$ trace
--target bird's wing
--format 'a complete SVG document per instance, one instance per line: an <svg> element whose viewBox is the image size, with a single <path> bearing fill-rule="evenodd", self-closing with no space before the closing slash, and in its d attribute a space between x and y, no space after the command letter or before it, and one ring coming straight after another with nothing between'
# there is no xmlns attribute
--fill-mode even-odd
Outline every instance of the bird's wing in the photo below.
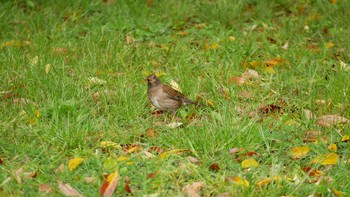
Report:
<svg viewBox="0 0 350 197"><path fill-rule="evenodd" d="M167 92L167 97L174 100L183 102L187 104L190 104L195 103L193 101L187 98L180 92L174 89L167 85L164 85L163 83L163 90L166 94Z"/></svg>

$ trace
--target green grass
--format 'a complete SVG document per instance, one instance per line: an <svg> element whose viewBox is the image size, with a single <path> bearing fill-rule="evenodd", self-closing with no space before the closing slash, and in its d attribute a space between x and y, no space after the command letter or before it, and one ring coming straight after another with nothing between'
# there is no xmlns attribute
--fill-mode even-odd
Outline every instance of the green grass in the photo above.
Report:
<svg viewBox="0 0 350 197"><path fill-rule="evenodd" d="M0 141L0 196L29 196L48 195L38 189L41 184L49 185L53 190L49 195L60 196L58 181L69 184L86 196L98 196L100 187L104 180L103 175L118 169L121 179L115 192L115 196L126 196L124 179L127 175L131 179L130 186L136 196L156 193L160 196L184 196L183 187L194 182L203 182L202 196L214 196L228 191L233 196L306 196L311 195L332 196L328 189L336 189L350 195L349 143L341 142L341 135L350 134L350 124L320 127L315 120L307 120L302 111L307 108L317 115L337 114L350 119L349 101L350 95L350 71L342 69L341 62L350 64L350 45L349 2L339 0L334 4L327 0L303 1L281 0L269 1L241 0L232 2L228 0L203 1L156 1L149 8L146 1L116 1L108 6L101 1L16 1L3 1L0 6ZM160 122L172 122L166 114L159 117L150 116L153 109L148 103L146 77L147 73L161 73L160 79L166 83L176 79L185 95L194 100L200 96L201 106L189 106L180 110L177 114L186 125L181 128L172 129L163 125L155 126ZM338 145L339 162L331 167L308 163L314 158L330 152L327 148L332 142ZM243 154L229 155L229 150L236 147L258 153L259 166L249 170L242 168ZM239 86L228 81L234 76L241 76L248 68L256 70L260 76L257 84ZM100 149L100 141L111 141L123 145L127 144L140 145L142 151L128 154L119 149ZM154 152L155 158L148 158L143 152L153 146L160 147L166 150L185 149L190 151L179 154L171 154L162 159ZM282 113L249 118L249 113L269 104L282 105ZM266 72L265 66L254 68L248 63L255 61L262 62L280 57L288 62L274 67L276 74ZM306 130L319 130L328 141L315 144L302 141ZM310 152L304 159L292 160L290 156L293 147L310 146ZM324 180L315 185L315 177L308 176L301 168L309 166L325 172ZM76 157L84 157L84 162L72 172L68 170L68 161ZM16 170L22 167L27 172L38 172L36 177L27 179L20 173L21 181L16 180ZM251 184L247 187L237 185L225 179L239 175ZM260 181L273 176L288 177L260 187L255 185ZM114 93L95 101L92 94L106 90ZM317 99L332 100L332 106L315 104ZM91 76L106 81L103 85L88 82ZM147 137L148 128L156 129L157 137ZM197 165L189 161L188 156L198 158L202 164ZM208 169L215 162L221 167L218 172ZM194 113L197 117L192 121L187 121L185 116ZM244 91L251 93L251 97L243 98L238 95ZM28 99L30 104L16 103L19 98ZM116 162L121 155L129 158L127 162ZM94 177L95 181L86 184L85 177ZM66 165L63 171L55 171L61 164ZM292 119L300 124L286 125ZM49 72L44 71L48 63L52 66ZM214 108L207 104L208 98L213 102ZM151 173L158 173L152 178L146 178ZM288 50L281 49L287 41ZM228 93L227 97L222 93L224 88ZM128 37L136 40L127 43ZM243 113L238 113L238 108L243 109ZM38 109L41 117L35 116ZM112 157L112 163L105 162ZM326 47L331 42L334 47ZM217 43L218 48L210 48Z"/></svg>

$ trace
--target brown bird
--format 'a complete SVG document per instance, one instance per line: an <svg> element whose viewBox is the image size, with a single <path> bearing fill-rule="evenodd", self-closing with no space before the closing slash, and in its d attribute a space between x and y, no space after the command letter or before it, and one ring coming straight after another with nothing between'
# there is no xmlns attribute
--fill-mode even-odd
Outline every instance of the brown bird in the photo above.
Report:
<svg viewBox="0 0 350 197"><path fill-rule="evenodd" d="M167 85L163 84L160 80L156 75L152 74L147 77L148 85L148 96L154 106L158 109L162 111L175 111L179 108L185 105L192 104L196 103L187 98L180 92L174 89Z"/></svg>

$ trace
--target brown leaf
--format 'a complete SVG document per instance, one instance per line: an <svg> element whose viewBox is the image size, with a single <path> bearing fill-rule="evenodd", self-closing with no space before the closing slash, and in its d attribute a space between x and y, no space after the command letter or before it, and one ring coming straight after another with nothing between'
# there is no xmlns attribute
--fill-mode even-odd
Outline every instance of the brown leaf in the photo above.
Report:
<svg viewBox="0 0 350 197"><path fill-rule="evenodd" d="M246 79L258 78L259 76L258 72L254 70L250 69L247 70L247 71L242 74L242 76L245 80Z"/></svg>
<svg viewBox="0 0 350 197"><path fill-rule="evenodd" d="M276 44L278 42L276 40L268 36L267 39L271 44Z"/></svg>
<svg viewBox="0 0 350 197"><path fill-rule="evenodd" d="M199 195L200 189L201 191L204 185L202 182L196 182L190 185L186 185L184 188L185 192L187 197L200 197L200 193Z"/></svg>
<svg viewBox="0 0 350 197"><path fill-rule="evenodd" d="M49 185L45 184L40 184L39 187L39 192L42 191L48 193L52 193L53 191L53 190Z"/></svg>
<svg viewBox="0 0 350 197"><path fill-rule="evenodd" d="M112 196L114 192L116 187L117 187L119 179L119 174L117 170L112 174L111 174L106 178L104 182L100 188L100 195L104 197L108 197Z"/></svg>
<svg viewBox="0 0 350 197"><path fill-rule="evenodd" d="M153 146L149 148L148 151L151 152L156 152L160 154L165 151L162 149L164 148L156 147L158 146Z"/></svg>
<svg viewBox="0 0 350 197"><path fill-rule="evenodd" d="M305 117L307 120L314 119L316 119L316 115L314 114L309 110L305 109L304 111Z"/></svg>
<svg viewBox="0 0 350 197"><path fill-rule="evenodd" d="M244 150L244 148L233 148L229 150L230 155L231 154L235 154L236 153Z"/></svg>
<svg viewBox="0 0 350 197"><path fill-rule="evenodd" d="M302 136L303 137L303 141L306 142L315 142L319 137L320 139L321 132L316 130L308 130L304 132Z"/></svg>
<svg viewBox="0 0 350 197"><path fill-rule="evenodd" d="M89 184L95 181L96 181L96 177L86 177L85 180L86 183Z"/></svg>
<svg viewBox="0 0 350 197"><path fill-rule="evenodd" d="M58 186L61 193L62 193L66 196L72 196L83 197L83 195L79 193L76 189L72 188L69 184L65 184L61 182L57 183L59 184Z"/></svg>
<svg viewBox="0 0 350 197"><path fill-rule="evenodd" d="M157 171L153 173L149 173L147 176L148 179L152 178L158 174L158 171Z"/></svg>
<svg viewBox="0 0 350 197"><path fill-rule="evenodd" d="M260 114L263 115L268 115L274 113L276 113L281 114L282 110L282 107L272 104L270 104L266 106L262 106L258 109Z"/></svg>
<svg viewBox="0 0 350 197"><path fill-rule="evenodd" d="M127 175L125 178L125 191L128 193L133 193L131 189L130 190L129 182L130 184L130 179Z"/></svg>
<svg viewBox="0 0 350 197"><path fill-rule="evenodd" d="M215 162L211 165L210 165L209 169L213 171L219 171L220 169L219 165Z"/></svg>
<svg viewBox="0 0 350 197"><path fill-rule="evenodd" d="M188 157L190 161L198 165L199 165L202 163L199 161L200 160L194 157L190 156Z"/></svg>
<svg viewBox="0 0 350 197"><path fill-rule="evenodd" d="M149 128L148 130L147 128L147 137L149 138L153 138L158 136L158 135L155 129L153 129Z"/></svg>
<svg viewBox="0 0 350 197"><path fill-rule="evenodd" d="M338 115L325 115L318 118L318 125L320 126L329 127L333 125L341 124L345 124L349 122L349 119L343 117Z"/></svg>
<svg viewBox="0 0 350 197"><path fill-rule="evenodd" d="M239 86L243 85L245 83L245 79L242 77L234 76L236 77L233 77L229 78L228 83L230 84L234 83Z"/></svg>

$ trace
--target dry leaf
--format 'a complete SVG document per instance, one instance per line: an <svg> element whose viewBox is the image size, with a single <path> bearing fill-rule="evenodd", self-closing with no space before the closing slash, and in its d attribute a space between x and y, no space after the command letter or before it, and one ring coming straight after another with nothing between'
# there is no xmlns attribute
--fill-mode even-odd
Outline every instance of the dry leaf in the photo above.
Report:
<svg viewBox="0 0 350 197"><path fill-rule="evenodd" d="M111 141L101 141L100 143L100 147L107 148L115 148L119 149L122 148L119 144Z"/></svg>
<svg viewBox="0 0 350 197"><path fill-rule="evenodd" d="M318 125L320 126L329 127L333 125L341 124L345 124L345 123L349 122L349 119L343 117L338 115L324 115L318 118Z"/></svg>
<svg viewBox="0 0 350 197"><path fill-rule="evenodd" d="M51 64L46 64L45 69L45 73L48 74L51 69L52 65L51 67Z"/></svg>
<svg viewBox="0 0 350 197"><path fill-rule="evenodd" d="M285 50L287 50L289 46L289 43L287 41L281 48Z"/></svg>
<svg viewBox="0 0 350 197"><path fill-rule="evenodd" d="M344 192L340 191L333 188L332 191L335 195L335 196L340 197L344 196L347 194Z"/></svg>
<svg viewBox="0 0 350 197"><path fill-rule="evenodd" d="M333 143L333 145L332 143L329 147L328 145L328 150L332 151L336 151L337 149L337 145Z"/></svg>
<svg viewBox="0 0 350 197"><path fill-rule="evenodd" d="M79 193L76 189L72 188L69 184L64 184L61 182L57 183L59 184L58 189L59 187L60 192L64 194L66 196L72 196L79 197L83 197L83 195Z"/></svg>
<svg viewBox="0 0 350 197"><path fill-rule="evenodd" d="M42 191L48 193L52 193L53 191L53 189L49 186L46 184L40 184L39 187L39 192Z"/></svg>
<svg viewBox="0 0 350 197"><path fill-rule="evenodd" d="M320 138L321 132L316 130L308 130L304 132L303 135L303 141L306 142L313 142L317 141L318 138Z"/></svg>
<svg viewBox="0 0 350 197"><path fill-rule="evenodd" d="M62 164L60 164L60 165L57 169L56 168L54 172L57 174L63 172L65 166L62 162Z"/></svg>
<svg viewBox="0 0 350 197"><path fill-rule="evenodd" d="M239 86L243 85L245 82L245 78L236 76L234 77L229 78L228 83L232 84L233 83L234 83Z"/></svg>
<svg viewBox="0 0 350 197"><path fill-rule="evenodd" d="M325 154L312 160L311 163L319 163L323 165L335 165L338 161L339 155L338 155L335 153L328 153L326 154Z"/></svg>
<svg viewBox="0 0 350 197"><path fill-rule="evenodd" d="M215 171L219 171L220 169L219 165L215 162L211 165L210 165L209 169Z"/></svg>
<svg viewBox="0 0 350 197"><path fill-rule="evenodd" d="M190 156L188 157L190 161L198 165L202 163L199 161L200 160L194 157Z"/></svg>
<svg viewBox="0 0 350 197"><path fill-rule="evenodd" d="M105 80L100 79L96 77L89 77L88 79L90 84L101 85L103 85L107 83Z"/></svg>
<svg viewBox="0 0 350 197"><path fill-rule="evenodd" d="M306 156L310 150L310 148L306 146L301 146L303 147L296 147L292 149L292 158L294 159L298 159Z"/></svg>
<svg viewBox="0 0 350 197"><path fill-rule="evenodd" d="M345 134L342 138L341 141L344 142L348 142L349 140L349 135Z"/></svg>
<svg viewBox="0 0 350 197"><path fill-rule="evenodd" d="M100 195L104 197L108 197L112 196L115 190L119 180L119 174L117 170L116 171L108 176L100 188Z"/></svg>
<svg viewBox="0 0 350 197"><path fill-rule="evenodd" d="M243 168L245 168L258 167L259 165L259 163L252 158L248 159L243 160L241 164Z"/></svg>
<svg viewBox="0 0 350 197"><path fill-rule="evenodd" d="M131 189L130 188L129 183L130 185L130 179L127 175L125 178L125 191L128 193L133 193Z"/></svg>
<svg viewBox="0 0 350 197"><path fill-rule="evenodd" d="M203 188L204 184L201 182L196 182L190 185L185 186L184 189L187 197L200 197L199 191Z"/></svg>
<svg viewBox="0 0 350 197"><path fill-rule="evenodd" d="M170 80L170 86L174 89L180 92L181 92L181 90L177 82L173 80Z"/></svg>
<svg viewBox="0 0 350 197"><path fill-rule="evenodd" d="M84 159L82 158L74 158L70 160L68 166L69 170L72 171L83 162Z"/></svg>
<svg viewBox="0 0 350 197"><path fill-rule="evenodd" d="M248 70L242 74L242 76L245 80L246 79L258 78L259 76L258 72L254 70L250 69Z"/></svg>
<svg viewBox="0 0 350 197"><path fill-rule="evenodd" d="M166 125L166 126L172 129L180 127L180 126L184 124L180 122L173 122Z"/></svg>
<svg viewBox="0 0 350 197"><path fill-rule="evenodd" d="M309 110L305 109L304 111L305 117L307 120L314 119L316 119L316 115L314 114Z"/></svg>
<svg viewBox="0 0 350 197"><path fill-rule="evenodd" d="M242 185L246 187L249 187L249 182L247 180L237 176L236 176L232 178L233 183L234 183L238 185Z"/></svg>
<svg viewBox="0 0 350 197"><path fill-rule="evenodd" d="M281 177L279 176L274 176L274 178L273 176L271 180L271 178L267 178L262 180L257 183L256 182L256 186L263 186L268 184L274 181L281 180Z"/></svg>
<svg viewBox="0 0 350 197"><path fill-rule="evenodd" d="M96 181L96 177L86 177L85 180L86 183L89 184Z"/></svg>
<svg viewBox="0 0 350 197"><path fill-rule="evenodd" d="M233 148L229 150L230 155L231 154L234 154L238 152L240 152L244 150L244 148Z"/></svg>

